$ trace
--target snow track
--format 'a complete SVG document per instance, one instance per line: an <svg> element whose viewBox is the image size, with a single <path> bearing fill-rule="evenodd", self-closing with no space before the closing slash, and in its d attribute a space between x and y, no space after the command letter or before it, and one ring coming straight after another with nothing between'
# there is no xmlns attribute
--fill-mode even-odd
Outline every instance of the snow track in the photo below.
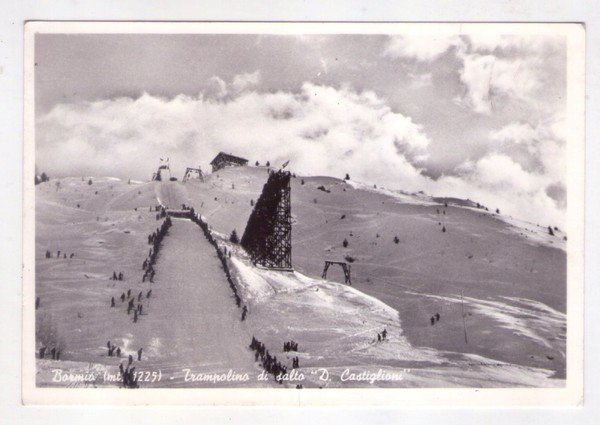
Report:
<svg viewBox="0 0 600 425"><path fill-rule="evenodd" d="M202 233L201 229L189 220L173 219L173 224L166 238L157 263L157 273L149 313L137 323L132 325L132 346L147 347L149 360L140 364L141 370L161 369L177 376L170 384L174 386L185 386L183 368L196 373L226 373L230 368L239 373L255 373L256 367L247 346L251 338L240 319L240 311L236 306L222 269L212 247ZM193 386L203 386L196 382L188 382Z"/></svg>

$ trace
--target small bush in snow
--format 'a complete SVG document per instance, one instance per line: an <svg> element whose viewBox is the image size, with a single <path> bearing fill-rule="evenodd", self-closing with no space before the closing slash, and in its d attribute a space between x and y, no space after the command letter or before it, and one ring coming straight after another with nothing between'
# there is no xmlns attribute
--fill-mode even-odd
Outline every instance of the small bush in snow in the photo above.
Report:
<svg viewBox="0 0 600 425"><path fill-rule="evenodd" d="M45 182L49 181L49 178L45 172L42 172L40 176L35 175L35 185Z"/></svg>

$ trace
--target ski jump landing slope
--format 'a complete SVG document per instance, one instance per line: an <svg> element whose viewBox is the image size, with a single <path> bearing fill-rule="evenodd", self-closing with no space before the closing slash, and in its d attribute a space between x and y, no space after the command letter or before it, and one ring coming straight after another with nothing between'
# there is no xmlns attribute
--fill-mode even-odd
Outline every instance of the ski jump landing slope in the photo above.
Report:
<svg viewBox="0 0 600 425"><path fill-rule="evenodd" d="M449 348L419 344L405 331L411 315L422 314L406 305L389 303L376 289L359 290L303 272L277 273L252 267L243 251L226 240L233 225L241 234L246 213L241 207L256 197L267 172L258 169L254 189L248 186L252 176L233 169L229 181L216 181L217 175L206 184L183 185L175 182L154 182L132 186L112 179L94 179L93 186L77 179L62 179L60 189L47 182L36 187L36 295L42 299L36 317L40 332L36 337L36 350L45 339L60 343L64 351L60 361L38 360L38 385L53 385L50 370L56 366L77 371L88 369L115 371L119 363L143 347L143 361L134 363L138 370L160 370L174 379L141 386L216 386L211 383L185 380L185 368L195 373L249 372L254 376L261 370L248 346L253 335L266 344L269 351L289 367L293 356L300 357L300 371L306 374L305 386L414 386L418 387L475 386L555 386L563 384L551 367L506 361L502 358L478 354L488 345L471 329L469 345L458 348L454 333L448 333L445 303L456 306L455 294L420 294L409 282L397 292L433 303L426 313L442 311L442 320L433 327L442 342L452 336ZM213 247L208 243L199 227L186 220L174 219L158 256L154 283L142 282L141 264L148 251L147 236L160 224L151 208L159 202L177 209L184 203L203 213L223 245L233 252L231 262L243 304L248 305L248 317L243 323ZM485 297L464 296L465 310L480 318L495 307L493 318L479 323L488 331L504 324L503 342L522 352L521 339L557 334L554 328L564 326L560 315L544 330L519 311L504 313L504 305L490 304ZM152 289L152 297L143 301L144 311L135 324L118 297L130 288L134 294ZM364 372L402 373L402 381L366 381L357 379L345 384L341 377L346 368L357 375ZM318 203L307 201L311 207L324 205L326 197L318 189L306 187L306 198L320 196ZM106 340L123 348L122 358L106 356ZM73 259L44 258L45 249L76 254ZM298 352L283 353L283 343L292 339L300 344ZM272 379L263 384L254 379L247 383L235 382L235 386L277 385ZM111 281L112 270L125 272L125 281ZM375 336L385 328L389 338L379 344ZM330 380L319 380L323 367L331 373ZM295 221L308 219L298 206ZM356 256L359 274L362 260L358 251L348 253ZM315 238L311 245L320 248L326 241ZM523 304L518 290L513 292L516 302ZM112 295L118 301L115 308L109 307ZM303 187L316 184L308 179ZM348 193L339 188L341 198ZM430 316L423 314L424 323Z"/></svg>
<svg viewBox="0 0 600 425"><path fill-rule="evenodd" d="M159 369L176 378L171 383L176 386L202 386L202 382L186 381L184 369L190 369L191 373L227 373L230 368L237 373L248 373L254 375L257 369L252 356L247 349L249 342L248 332L240 318L240 312L236 305L222 269L213 248L206 239L198 226L186 219L173 219L173 224L164 240L156 267L157 273L148 315L142 317L138 323L131 327L132 341L133 346L148 347L147 361L143 365L143 369Z"/></svg>

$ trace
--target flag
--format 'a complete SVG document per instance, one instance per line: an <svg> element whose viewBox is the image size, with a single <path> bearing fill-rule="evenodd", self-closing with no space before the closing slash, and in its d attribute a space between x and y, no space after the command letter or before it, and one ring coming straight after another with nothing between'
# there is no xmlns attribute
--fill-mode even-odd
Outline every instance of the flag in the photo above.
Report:
<svg viewBox="0 0 600 425"><path fill-rule="evenodd" d="M287 161L283 164L281 168L283 169L284 168L289 164L290 160Z"/></svg>

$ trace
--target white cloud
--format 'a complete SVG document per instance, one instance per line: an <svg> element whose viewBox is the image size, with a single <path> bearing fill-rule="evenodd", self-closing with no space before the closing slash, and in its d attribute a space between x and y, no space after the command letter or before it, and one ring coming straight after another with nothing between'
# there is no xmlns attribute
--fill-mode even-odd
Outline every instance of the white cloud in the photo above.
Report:
<svg viewBox="0 0 600 425"><path fill-rule="evenodd" d="M499 208L502 212L518 217L525 217L539 224L564 226L566 199L564 184L566 173L564 154L565 141L561 137L560 126L553 122L533 124L525 122L516 122L510 123L497 130L490 132L490 150L482 157L477 160L468 160L456 168L456 175L443 177L430 189L438 195L450 193L480 202L492 209Z"/></svg>
<svg viewBox="0 0 600 425"><path fill-rule="evenodd" d="M524 152L518 147L522 146L525 147L525 152L530 156L530 160L538 161L541 165L541 169L549 178L555 180L557 184L565 179L565 145L566 141L564 131L564 122L558 118L548 123L540 123L534 126L529 123L519 122L515 122L508 124L500 129L490 133L490 139L497 144L496 149L505 151L508 155L514 152Z"/></svg>
<svg viewBox="0 0 600 425"><path fill-rule="evenodd" d="M342 176L347 172L357 179L390 183L402 181L409 186L418 186L425 179L413 163L423 159L429 140L421 128L409 118L393 111L373 92L357 92L349 88L336 88L305 83L300 92L261 93L246 91L225 99L215 99L202 95L198 97L178 96L172 99L157 98L146 94L136 99L124 98L80 104L60 105L38 120L37 161L40 167L54 174L115 175L125 177L148 178L154 170L159 157L169 156L175 171L186 166L201 164L205 169L216 152L223 150L239 154L253 160L279 162L292 158L292 168L306 173Z"/></svg>
<svg viewBox="0 0 600 425"><path fill-rule="evenodd" d="M261 74L259 70L257 70L251 73L243 73L234 75L230 83L228 83L218 76L213 76L204 83L202 87L202 94L205 98L216 99L223 99L229 96L235 96L247 90L255 89L261 82Z"/></svg>
<svg viewBox="0 0 600 425"><path fill-rule="evenodd" d="M529 192L537 190L543 183L543 177L533 173L528 173L518 164L512 160L509 156L497 153L491 153L477 161L474 171L469 178L476 180L482 185L494 190L504 191L511 193L516 191L523 192Z"/></svg>
<svg viewBox="0 0 600 425"><path fill-rule="evenodd" d="M540 137L540 128L534 128L530 123L515 122L507 125L498 130L492 131L490 135L491 140L498 142L509 142L519 144L528 144L534 141Z"/></svg>
<svg viewBox="0 0 600 425"><path fill-rule="evenodd" d="M322 57L319 61L324 72L327 74L329 69L327 60L323 58Z"/></svg>
<svg viewBox="0 0 600 425"><path fill-rule="evenodd" d="M411 80L409 87L412 89L419 89L424 87L428 87L433 85L432 78L432 74L430 73L417 74L409 73L408 76Z"/></svg>
<svg viewBox="0 0 600 425"><path fill-rule="evenodd" d="M503 59L491 54L466 54L462 53L463 67L459 72L461 80L466 88L466 95L460 100L465 104L471 107L476 112L489 115L495 107L494 102L503 102L507 99L514 99L522 101L535 101L535 93L543 87L539 75L539 67L535 59L529 58Z"/></svg>
<svg viewBox="0 0 600 425"><path fill-rule="evenodd" d="M443 176L430 187L430 191L436 195L445 196L451 195L470 199L486 206L492 211L499 207L501 213L528 220L544 226L551 225L564 226L565 214L565 209L564 199L556 199L551 196L554 181L547 173L529 172L525 170L508 156L500 153L491 153L477 161L468 165L459 176Z"/></svg>
<svg viewBox="0 0 600 425"><path fill-rule="evenodd" d="M453 46L458 46L462 43L459 37L454 35L429 36L419 35L401 35L391 37L384 49L383 55L394 58L398 58L415 59L419 61L431 61L442 55Z"/></svg>
<svg viewBox="0 0 600 425"><path fill-rule="evenodd" d="M136 99L123 98L76 104L60 104L38 120L36 145L37 165L52 175L113 175L125 178L147 179L151 176L159 157L170 156L174 173L180 176L185 166L200 165L205 169L217 151L228 151L263 163L268 160L275 164L291 159L291 169L304 174L342 176L348 173L356 180L408 191L424 190L431 194L469 198L518 217L561 225L564 217L564 200L558 199L564 179L564 143L557 134L562 127L554 122L533 125L518 121L490 133L490 151L481 158L464 162L450 175L433 181L419 170L427 161L430 140L421 127L410 118L392 110L384 100L371 91L358 92L349 87L336 88L305 83L299 92L262 93L248 90L222 97L208 96L203 92L197 97L181 95L170 99L144 95ZM516 149L520 146L531 146L530 155L542 164L532 170L517 159ZM222 88L218 80L214 78L215 87Z"/></svg>
<svg viewBox="0 0 600 425"><path fill-rule="evenodd" d="M217 76L212 76L207 82L207 86L205 90L204 89L204 94L209 97L218 98L222 98L228 95L228 90L227 85L224 80Z"/></svg>
<svg viewBox="0 0 600 425"><path fill-rule="evenodd" d="M560 78L560 73L550 65L551 59L556 53L562 38L550 36L525 36L486 34L467 37L460 49L457 49L457 56L462 62L462 67L459 71L460 79L465 88L465 93L457 99L458 103L472 108L476 113L491 114L498 103L502 105L514 101L521 102L538 109L548 108L540 99L554 79Z"/></svg>
<svg viewBox="0 0 600 425"><path fill-rule="evenodd" d="M470 36L449 34L435 36L419 34L396 36L390 38L383 49L382 56L407 61L432 62L454 47L455 56L461 64L458 70L460 80L464 87L464 92L455 98L455 102L478 113L488 115L498 106L502 106L515 101L530 105L538 106L540 96L560 73L553 69L549 69L549 60L558 54L560 43L565 40L557 36L533 36L505 35L490 33L484 33ZM411 83L417 87L427 85L429 81L416 79Z"/></svg>
<svg viewBox="0 0 600 425"><path fill-rule="evenodd" d="M260 72L258 70L252 73L246 73L235 75L232 82L231 86L236 93L242 92L247 89L253 88L259 84L261 79Z"/></svg>
<svg viewBox="0 0 600 425"><path fill-rule="evenodd" d="M504 53L518 53L527 52L537 54L551 50L560 42L562 36L542 35L530 35L500 34L491 32L480 33L468 37L468 43L473 51L481 53L488 53L497 51Z"/></svg>

